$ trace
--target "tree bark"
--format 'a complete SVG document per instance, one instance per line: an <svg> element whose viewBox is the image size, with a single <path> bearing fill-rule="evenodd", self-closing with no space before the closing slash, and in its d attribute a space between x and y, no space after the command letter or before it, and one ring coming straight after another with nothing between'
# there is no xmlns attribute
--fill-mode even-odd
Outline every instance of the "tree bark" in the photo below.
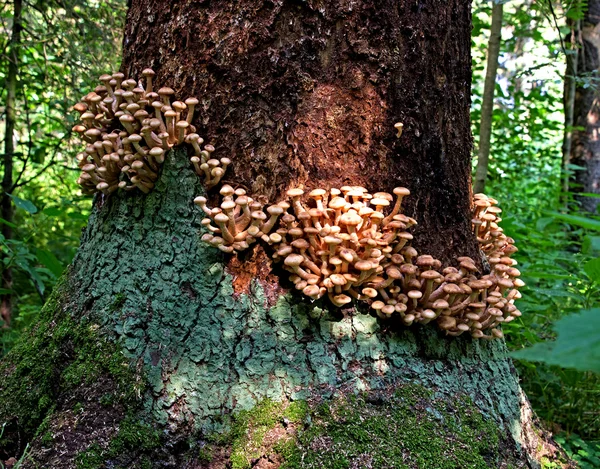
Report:
<svg viewBox="0 0 600 469"><path fill-rule="evenodd" d="M573 134L575 103L577 84L577 79L576 75L578 67L579 55L579 49L581 45L581 21L570 21L569 25L571 30L570 39L570 54L566 59L566 66L564 82L564 103L565 125L562 152L563 156L562 179L562 188L565 198L568 195L571 170L569 168L570 161L573 144Z"/></svg>
<svg viewBox="0 0 600 469"><path fill-rule="evenodd" d="M183 148L169 152L154 190L148 196L116 193L107 198L99 195L77 255L65 279L43 311L39 325L8 357L1 371L5 378L0 393L0 415L7 423L0 456L20 455L29 441L25 467L236 467L536 467L542 452L560 453L534 420L503 342L446 337L432 327L403 328L393 322L381 322L362 308L337 309L324 300L312 302L290 291L289 283L260 247L233 259L200 242L201 213L191 201L203 191ZM413 190L407 213L418 218L417 246L449 263L457 256L478 254L470 226L469 177L470 1L385 2L376 8L369 2L205 2L134 0L128 16L123 67L135 77L148 65L156 68L158 84L172 86L181 96L197 95L203 106L196 125L235 166L225 179L275 203L289 186L324 187L359 183L377 192L403 183ZM405 132L397 140L393 123L403 121Z"/></svg>
<svg viewBox="0 0 600 469"><path fill-rule="evenodd" d="M579 84L576 89L574 107L574 126L572 134L571 153L570 162L585 169L574 171L573 182L570 189L576 194L579 192L600 194L600 144L597 137L600 127L600 108L598 104L599 91L597 85L586 86ZM582 33L582 43L577 64L577 76L584 79L592 77L598 70L600 66L599 54L600 50L600 0L590 0L587 4L587 10L583 20ZM599 199L582 196L577 198L584 210L596 214Z"/></svg>
<svg viewBox="0 0 600 469"><path fill-rule="evenodd" d="M484 192L488 171L491 139L494 98L500 46L503 11L503 3L499 3L494 0L492 8L491 25L490 36L488 46L488 53L485 79L481 110L480 133L478 149L478 159L477 163L474 187L474 192L479 193Z"/></svg>
<svg viewBox="0 0 600 469"><path fill-rule="evenodd" d="M8 58L9 62L6 83L7 92L5 109L6 117L3 163L2 194L0 201L2 217L7 223L2 223L2 235L6 241L11 240L13 234L11 225L13 216L12 202L10 195L13 189L13 176L14 138L16 118L16 94L18 70L19 50L21 46L21 26L22 0L14 0L13 7L13 23L9 47ZM10 326L12 314L12 293L0 294L0 316L3 322L3 327ZM11 290L13 285L12 270L9 265L5 264L2 267L2 281L0 287L4 290ZM2 255L2 260L5 260L6 253Z"/></svg>

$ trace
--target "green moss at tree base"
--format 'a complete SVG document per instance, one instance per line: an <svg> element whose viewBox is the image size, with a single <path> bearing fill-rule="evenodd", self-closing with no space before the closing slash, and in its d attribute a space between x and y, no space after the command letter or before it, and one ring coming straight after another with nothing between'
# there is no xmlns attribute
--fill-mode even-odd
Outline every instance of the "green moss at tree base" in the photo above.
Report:
<svg viewBox="0 0 600 469"><path fill-rule="evenodd" d="M105 407L107 413L136 402L142 391L143 381L123 355L120 347L93 322L82 320L75 321L68 312L68 289L64 280L56 288L40 313L38 321L0 364L0 425L4 425L4 432L0 442L0 458L18 457L32 439L39 438L42 446L50 447L55 444L53 434L53 422L56 414L60 414L63 426L69 416L76 416L82 426L85 421L80 415L86 413L99 414L99 408ZM112 423L114 419L105 419Z"/></svg>
<svg viewBox="0 0 600 469"><path fill-rule="evenodd" d="M148 454L161 446L161 436L159 432L147 423L139 420L138 416L128 415L119 425L118 433L112 438L107 448L102 448L95 443L76 457L76 469L101 469L105 467L107 460L111 462L110 466L119 469L135 468L148 469L152 467L151 459Z"/></svg>
<svg viewBox="0 0 600 469"><path fill-rule="evenodd" d="M259 460L263 458L281 469L322 468L335 469L358 468L480 469L517 468L526 467L517 449L493 420L486 418L466 395L456 396L450 400L434 397L433 393L418 385L404 385L384 392L353 394L341 394L329 401L315 402L297 401L290 404L265 400L253 409L233 414L230 432L214 439L214 447L202 447L200 457L211 467L231 467L235 469L244 469L257 466ZM210 465L211 456L219 445L230 448L229 466Z"/></svg>

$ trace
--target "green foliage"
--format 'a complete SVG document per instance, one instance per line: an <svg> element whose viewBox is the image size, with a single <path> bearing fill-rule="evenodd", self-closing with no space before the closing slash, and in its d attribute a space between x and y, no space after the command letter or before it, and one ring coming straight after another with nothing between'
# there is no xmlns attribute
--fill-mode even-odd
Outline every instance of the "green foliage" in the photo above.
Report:
<svg viewBox="0 0 600 469"><path fill-rule="evenodd" d="M591 441L585 441L576 434L566 435L563 434L555 436L555 440L563 447L569 457L576 461L579 465L580 469L595 469L600 467L600 441L593 442Z"/></svg>
<svg viewBox="0 0 600 469"><path fill-rule="evenodd" d="M520 249L516 256L526 286L517 305L524 316L503 327L509 347L523 357L529 353L527 347L536 351L560 350L560 345L552 342L558 335L558 341L576 332L571 328L586 329L577 321L579 311L593 309L600 305L600 294L595 268L600 251L599 218L579 212L578 204L570 197L566 207L560 181L562 158L563 117L562 101L565 55L559 38L569 30L557 31L566 24L566 17L580 19L586 2L570 2L562 6L557 2L525 2L506 3L494 112L490 171L486 192L499 200L504 212L502 225ZM538 414L548 423L569 432L575 431L587 438L600 434L600 376L589 372L521 360L517 364L521 377L521 383ZM489 2L475 1L473 13L473 133L477 137L491 6ZM596 86L592 77L587 77L587 85ZM599 331L590 327L589 334Z"/></svg>
<svg viewBox="0 0 600 469"><path fill-rule="evenodd" d="M538 343L533 346L513 353L513 357L533 361L539 361L547 364L587 371L592 371L600 373L600 326L600 308L582 310L580 314L566 317L559 320L553 326L557 334L557 340Z"/></svg>
<svg viewBox="0 0 600 469"><path fill-rule="evenodd" d="M17 90L14 168L14 191L10 196L16 209L13 220L0 220L0 223L14 228L12 239L0 238L1 269L13 269L14 283L12 290L1 293L13 295L14 314L10 329L0 328L1 356L11 348L22 331L31 325L48 294L65 266L71 261L78 243L79 233L89 214L90 198L81 196L76 184L77 172L74 157L81 150L80 143L70 135L75 119L71 107L85 93L93 89L100 74L118 68L126 0L29 0L24 2L22 43L18 50L19 57ZM0 8L0 42L6 45L9 39L13 20L12 2L4 2ZM7 54L0 54L0 102L6 97ZM5 141L4 126L0 126L0 140Z"/></svg>

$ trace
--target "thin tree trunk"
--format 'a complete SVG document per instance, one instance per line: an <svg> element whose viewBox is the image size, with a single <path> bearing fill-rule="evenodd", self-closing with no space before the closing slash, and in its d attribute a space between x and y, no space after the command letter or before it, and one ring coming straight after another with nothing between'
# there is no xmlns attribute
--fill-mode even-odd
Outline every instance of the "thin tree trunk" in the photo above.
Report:
<svg viewBox="0 0 600 469"><path fill-rule="evenodd" d="M600 194L600 140L596 137L600 131L600 106L598 101L600 93L597 85L590 86L578 85L575 93L574 114L574 126L572 134L571 155L570 162L585 169L574 171L570 188L575 195L579 192ZM590 77L600 69L600 0L590 0L587 4L587 10L584 17L582 29L582 44L578 59L577 76L584 78ZM596 213L599 201L596 197L577 197L583 209L592 213Z"/></svg>
<svg viewBox="0 0 600 469"><path fill-rule="evenodd" d="M503 4L494 0L492 9L491 28L488 46L488 53L485 79L481 110L480 133L478 151L478 158L474 186L474 193L484 192L488 171L491 137L494 98L500 46L503 11Z"/></svg>
<svg viewBox="0 0 600 469"><path fill-rule="evenodd" d="M7 92L6 103L6 116L5 139L3 162L3 169L1 207L2 218L7 222L2 224L2 234L7 241L11 239L13 234L11 226L13 216L12 201L9 196L13 189L14 136L16 119L16 91L19 66L19 49L21 45L21 34L22 26L21 22L22 6L22 0L14 0L13 7L13 23L8 56L9 63L6 81ZM12 293L0 294L0 315L6 328L10 325L12 314ZM12 275L12 269L4 264L2 272L2 280L0 288L11 291L13 282Z"/></svg>
<svg viewBox="0 0 600 469"><path fill-rule="evenodd" d="M557 449L537 427L503 342L448 337L431 327L401 328L396 321L383 322L360 307L336 308L323 299L313 302L295 293L286 277L260 246L238 256L228 256L200 242L202 213L191 201L203 191L184 148L169 152L154 190L146 196L127 192L98 197L76 257L63 282L45 308L31 337L18 346L1 368L0 417L8 421L0 447L0 455L21 454L28 441L30 459L23 468L40 467L275 468L287 463L289 467L441 467L502 467L533 468L542 451L552 455ZM134 0L129 13L125 41L124 71L135 78L147 66L155 67L157 85L170 85L180 97L198 96L200 113L193 123L216 149L214 155L231 157L233 169L224 180L261 200L277 202L288 187L300 184L311 188L361 184L375 192L406 184L414 192L407 200L408 214L417 218L422 228L415 232L415 244L450 265L459 255L476 255L478 247L470 227L470 1L389 1L376 6L369 0L347 3L237 1L193 3L185 1ZM395 121L404 123L402 138L396 138Z"/></svg>
<svg viewBox="0 0 600 469"><path fill-rule="evenodd" d="M574 114L576 94L577 78L576 76L579 65L579 48L581 44L581 21L577 19L572 26L570 40L570 54L567 58L567 64L564 81L564 103L565 125L562 150L563 158L563 163L562 190L565 195L565 202L568 197L570 176L571 172L569 167L572 149L573 136Z"/></svg>

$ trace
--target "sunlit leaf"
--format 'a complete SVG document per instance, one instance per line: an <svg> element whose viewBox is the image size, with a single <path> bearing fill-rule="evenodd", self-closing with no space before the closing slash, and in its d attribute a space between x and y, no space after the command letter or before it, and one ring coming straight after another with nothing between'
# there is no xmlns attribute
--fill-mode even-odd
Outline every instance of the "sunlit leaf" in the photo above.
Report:
<svg viewBox="0 0 600 469"><path fill-rule="evenodd" d="M557 339L536 344L531 347L511 353L514 358L538 362L586 371L600 372L600 308L593 309L583 310L578 314L566 317L556 322L553 327L557 334Z"/></svg>
<svg viewBox="0 0 600 469"><path fill-rule="evenodd" d="M13 201L16 207L22 209L31 214L35 214L38 210L36 206L31 202L27 200L18 197L12 194L8 194L8 195Z"/></svg>

